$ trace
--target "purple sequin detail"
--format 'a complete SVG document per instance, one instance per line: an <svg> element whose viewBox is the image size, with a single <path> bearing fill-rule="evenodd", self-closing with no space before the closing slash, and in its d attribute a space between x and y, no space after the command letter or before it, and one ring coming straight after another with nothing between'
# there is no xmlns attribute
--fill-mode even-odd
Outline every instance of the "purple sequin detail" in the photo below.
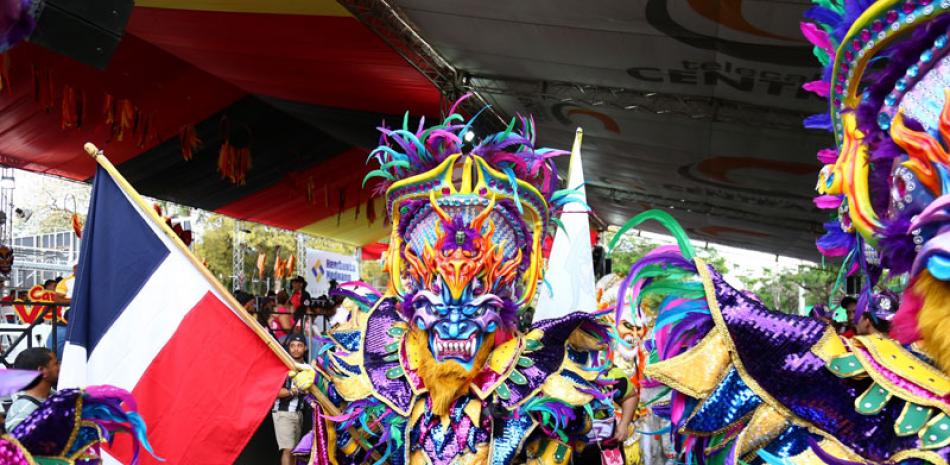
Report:
<svg viewBox="0 0 950 465"><path fill-rule="evenodd" d="M532 329L541 329L543 334L540 340L542 347L534 351L522 353L522 356L527 358L534 362L529 368L520 367L516 369L528 379L526 384L516 384L510 377L505 382L511 394L509 399L501 401L503 405L509 409L524 399L536 389L550 376L560 368L565 355L565 343L572 332L586 324L593 328L600 327L589 313L575 312L559 318L539 321L532 325Z"/></svg>
<svg viewBox="0 0 950 465"><path fill-rule="evenodd" d="M384 397L401 410L406 411L410 408L413 395L408 382L402 375L393 379L388 376L388 371L396 369L402 369L398 360L390 362L383 359L396 350L390 351L387 346L400 343L400 339L389 335L387 331L397 323L405 323L404 319L400 316L395 299L388 299L379 305L369 318L367 322L363 345L364 368L377 393Z"/></svg>
<svg viewBox="0 0 950 465"><path fill-rule="evenodd" d="M427 411L411 431L412 449L420 449L424 451L433 465L447 465L456 460L459 456L475 452L477 445L487 443L489 439L490 420L483 405L482 414L478 420L479 424L475 425L464 411L470 397L461 397L454 405L449 413L451 420L447 427L443 428L440 418ZM475 398L474 402L481 402Z"/></svg>
<svg viewBox="0 0 950 465"><path fill-rule="evenodd" d="M77 400L81 395L80 390L70 389L55 393L26 419L14 428L9 434L15 438L28 450L34 455L45 456L53 456L58 455L64 451L75 425Z"/></svg>
<svg viewBox="0 0 950 465"><path fill-rule="evenodd" d="M839 378L826 369L823 361L810 351L823 335L826 325L808 318L771 312L726 284L715 271L711 271L717 299L728 330L747 374L765 391L799 417L830 433L863 456L873 461L884 461L897 452L919 447L916 436L896 437L893 426L903 406L902 402L891 401L877 415L861 415L854 410L854 399L868 388L870 381L848 378Z"/></svg>

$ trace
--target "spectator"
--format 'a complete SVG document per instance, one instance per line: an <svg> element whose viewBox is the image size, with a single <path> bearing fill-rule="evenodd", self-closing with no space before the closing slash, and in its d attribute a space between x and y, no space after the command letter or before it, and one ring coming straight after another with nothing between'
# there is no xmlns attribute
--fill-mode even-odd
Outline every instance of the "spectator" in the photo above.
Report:
<svg viewBox="0 0 950 465"><path fill-rule="evenodd" d="M66 340L68 318L69 316L69 310L67 309L63 314L63 321L58 323L55 327L56 341L55 348L53 344L53 337L48 337L46 347L54 352L58 360L62 360L63 352Z"/></svg>
<svg viewBox="0 0 950 465"><path fill-rule="evenodd" d="M841 335L849 338L855 336L854 317L857 306L857 299L851 296L845 296L840 302L840 307L844 309L846 313L846 321L845 321L841 331Z"/></svg>
<svg viewBox="0 0 950 465"><path fill-rule="evenodd" d="M241 304L244 309L250 313L254 312L256 302L254 296L244 291L239 290L234 293L234 295L239 304Z"/></svg>
<svg viewBox="0 0 950 465"><path fill-rule="evenodd" d="M7 413L5 421L5 427L7 431L11 431L34 411L47 399L58 380L59 370L59 363L56 355L46 348L29 348L19 354L14 363L14 368L25 370L34 370L38 372L38 377L22 391L14 395L14 399Z"/></svg>
<svg viewBox="0 0 950 465"><path fill-rule="evenodd" d="M293 319L291 315L293 312L290 306L290 296L286 291L282 290L277 293L276 304L274 308L274 312L269 319L269 327L278 339L285 338L293 326Z"/></svg>
<svg viewBox="0 0 950 465"><path fill-rule="evenodd" d="M56 300L61 303L69 304L71 301L76 275L78 265L73 265L72 274L59 281L55 288L55 291L60 298Z"/></svg>
<svg viewBox="0 0 950 465"><path fill-rule="evenodd" d="M291 285L290 302L291 306L295 311L303 305L305 300L310 300L310 295L306 290L307 283L303 277L298 275L291 280Z"/></svg>
<svg viewBox="0 0 950 465"><path fill-rule="evenodd" d="M294 463L292 451L301 437L302 431L302 412L305 402L304 397L306 392L299 392L292 382L292 378L288 377L280 391L272 409L272 414L277 442L281 455L281 465L290 465ZM306 339L301 335L291 335L286 346L289 353L297 363L306 363L307 351Z"/></svg>

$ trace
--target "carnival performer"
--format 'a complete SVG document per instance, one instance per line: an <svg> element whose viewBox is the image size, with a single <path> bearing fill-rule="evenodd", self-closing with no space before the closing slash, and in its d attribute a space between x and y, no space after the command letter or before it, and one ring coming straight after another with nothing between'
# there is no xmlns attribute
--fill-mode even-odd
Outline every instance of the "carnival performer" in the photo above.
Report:
<svg viewBox="0 0 950 465"><path fill-rule="evenodd" d="M831 129L838 144L817 154L826 165L820 172L816 205L838 211L837 219L825 224L826 234L816 243L823 254L843 258L842 272L860 275L863 282L854 319L867 321L865 334L842 339L826 321L771 312L758 301L730 287L715 270L696 258L685 232L666 213L651 211L634 218L626 228L649 219L661 221L677 238L678 246L659 247L633 266L624 286L632 288L634 310L649 295L662 299L653 333L657 362L647 367L646 374L674 389L670 411L678 451L684 463L727 463L946 464L950 453L950 228L950 145L950 46L950 2L912 1L821 1L809 10L801 31L816 45L816 55L826 64L825 79L804 86L830 99L830 112L806 119L806 126ZM884 270L890 275L908 274L908 284L901 294L899 309L888 325L886 307L897 307L897 300L873 292Z"/></svg>
<svg viewBox="0 0 950 465"><path fill-rule="evenodd" d="M141 447L157 458L147 440L145 423L138 414L134 398L127 391L111 386L91 386L85 389L67 389L56 392L43 402L24 420L5 434L0 435L0 465L72 464L95 465L101 464L100 443L111 442L116 432L128 433L132 437L133 458L130 465L137 464ZM0 396L6 396L31 384L41 374L35 371L0 369Z"/></svg>
<svg viewBox="0 0 950 465"><path fill-rule="evenodd" d="M317 362L322 390L341 407L342 414L327 419L326 445L318 435L307 435L313 450L326 447L326 453L310 453L312 464L329 454L336 463L447 464L505 464L528 460L532 463L562 464L571 462L572 441L592 442L609 438L614 418L610 382L606 377L606 328L591 315L581 312L535 323L524 333L517 328L517 312L530 304L543 277L542 243L552 231L558 209L572 198L572 191L556 191L557 173L552 158L565 152L535 147L534 123L530 118L513 119L505 131L476 138L471 125L453 107L442 124L410 130L407 118L400 129L381 128L381 144L370 156L381 164L366 177L377 180L393 225L385 265L391 279L385 292L351 293L360 308L347 322L330 332L332 350L322 350Z"/></svg>

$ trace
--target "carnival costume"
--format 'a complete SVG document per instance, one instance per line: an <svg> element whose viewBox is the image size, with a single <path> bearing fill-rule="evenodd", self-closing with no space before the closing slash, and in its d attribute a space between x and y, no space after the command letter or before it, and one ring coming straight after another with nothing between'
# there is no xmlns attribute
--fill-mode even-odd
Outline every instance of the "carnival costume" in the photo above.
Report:
<svg viewBox="0 0 950 465"><path fill-rule="evenodd" d="M862 276L864 284L855 318L887 319L897 301L891 296L876 296L872 291L885 270L893 274L909 273L909 281L892 322L891 336L871 335L843 338L821 320L770 312L753 296L730 287L716 271L696 257L682 229L663 212L647 212L628 226L650 218L660 220L678 238L678 245L659 248L634 265L624 285L636 313L645 298L660 298L653 337L658 361L647 368L647 375L675 389L670 410L678 450L686 463L774 463L946 464L950 453L950 354L950 190L950 107L946 97L950 83L950 1L820 1L810 9L802 29L826 67L824 79L804 86L830 99L830 113L807 118L807 126L832 130L838 145L817 154L825 166L821 171L816 206L837 210L837 218L824 225L828 233L818 240L818 248L826 255L843 257L843 272Z"/></svg>
<svg viewBox="0 0 950 465"><path fill-rule="evenodd" d="M381 146L370 154L381 166L366 177L379 179L392 229L385 263L390 277L387 291L347 295L361 306L348 323L329 333L331 342L319 350L317 383L341 408L342 414L328 419L326 445L318 433L309 435L311 462L320 462L321 453L313 451L326 447L330 462L342 464L372 463L411 464L509 464L521 453L541 463L567 463L571 456L570 441L584 438L598 421L613 422L605 359L606 328L585 312L535 323L525 334L517 329L517 314L532 302L543 274L542 244L553 228L558 208L572 200L572 191L556 191L557 173L552 158L565 152L535 148L533 120L513 119L505 131L474 140L471 124L454 112L438 126L411 131L406 120L400 129L381 128Z"/></svg>
<svg viewBox="0 0 950 465"><path fill-rule="evenodd" d="M30 415L10 431L0 437L0 465L100 465L99 445L104 441L111 442L115 432L127 432L132 438L133 458L131 464L137 463L140 447L154 455L146 437L145 424L136 411L136 405L131 393L111 386L91 386L85 389L68 389L55 392ZM0 396L8 395L26 386L36 378L36 373L19 370L0 370Z"/></svg>

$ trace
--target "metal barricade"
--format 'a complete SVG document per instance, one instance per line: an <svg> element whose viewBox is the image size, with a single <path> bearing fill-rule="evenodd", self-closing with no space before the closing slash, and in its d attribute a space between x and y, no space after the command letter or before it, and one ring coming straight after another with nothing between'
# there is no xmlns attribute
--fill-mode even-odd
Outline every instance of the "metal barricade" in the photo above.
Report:
<svg viewBox="0 0 950 465"><path fill-rule="evenodd" d="M23 350L38 346L43 342L42 338L37 339L34 335L42 336L49 327L48 339L54 349L58 346L59 338L57 328L63 325L56 316L57 309L69 307L61 303L37 302L24 301L15 303L26 305L44 307L31 324L0 323L0 361L5 367L10 368L17 354Z"/></svg>

